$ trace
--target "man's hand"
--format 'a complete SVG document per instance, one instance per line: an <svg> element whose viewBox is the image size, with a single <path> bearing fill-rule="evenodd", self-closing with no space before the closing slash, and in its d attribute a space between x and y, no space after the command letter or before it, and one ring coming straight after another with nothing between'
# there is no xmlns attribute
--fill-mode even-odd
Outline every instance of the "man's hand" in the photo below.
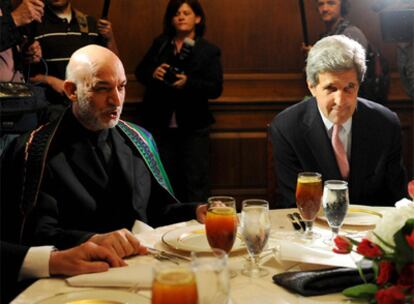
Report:
<svg viewBox="0 0 414 304"><path fill-rule="evenodd" d="M64 81L56 77L48 75L49 76L47 76L43 74L38 74L30 78L30 81L33 82L43 83L48 85L55 91L61 95L64 95Z"/></svg>
<svg viewBox="0 0 414 304"><path fill-rule="evenodd" d="M112 24L107 20L103 19L99 19L97 23L97 26L99 34L103 36L108 42L112 41L114 37L113 33Z"/></svg>
<svg viewBox="0 0 414 304"><path fill-rule="evenodd" d="M208 206L207 204L201 204L203 205L199 205L196 210L196 216L197 220L201 223L204 223L207 214Z"/></svg>
<svg viewBox="0 0 414 304"><path fill-rule="evenodd" d="M13 19L16 26L22 26L30 23L33 21L41 22L42 17L44 13L44 2L41 0L23 0L19 6L11 13Z"/></svg>
<svg viewBox="0 0 414 304"><path fill-rule="evenodd" d="M86 242L76 247L67 250L59 251L52 251L50 256L49 265L49 271L50 275L67 275L71 276L86 273L100 272L107 271L111 267L118 267L127 265L121 258L106 248L90 242Z"/></svg>
<svg viewBox="0 0 414 304"><path fill-rule="evenodd" d="M34 41L27 49L27 50L25 53L25 61L28 63L39 63L42 56L42 50L40 45L38 41Z"/></svg>
<svg viewBox="0 0 414 304"><path fill-rule="evenodd" d="M139 254L140 255L147 253L147 248L141 245L140 243L130 231L126 229L122 229L104 234L95 234L88 240L102 246L107 248L117 255L121 258Z"/></svg>

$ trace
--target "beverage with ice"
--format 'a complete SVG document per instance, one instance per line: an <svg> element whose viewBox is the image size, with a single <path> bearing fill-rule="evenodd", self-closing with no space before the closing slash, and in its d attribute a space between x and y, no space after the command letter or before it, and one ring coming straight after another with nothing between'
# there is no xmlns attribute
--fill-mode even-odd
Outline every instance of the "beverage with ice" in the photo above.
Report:
<svg viewBox="0 0 414 304"><path fill-rule="evenodd" d="M208 205L208 210L205 222L205 226L207 239L211 248L218 248L223 250L227 253L231 251L237 235L237 218L234 199L229 197L215 197L209 198Z"/></svg>
<svg viewBox="0 0 414 304"><path fill-rule="evenodd" d="M153 284L152 287L152 304L198 304L197 288L194 273L188 268L173 267L170 269L160 269L155 271Z"/></svg>
<svg viewBox="0 0 414 304"><path fill-rule="evenodd" d="M298 209L306 225L305 237L310 239L315 237L315 234L312 232L313 222L317 215L319 211L321 205L322 191L322 178L320 173L314 172L303 172L298 174L297 182L296 195L296 201Z"/></svg>
<svg viewBox="0 0 414 304"><path fill-rule="evenodd" d="M252 206L243 208L241 216L241 230L243 237L245 243L249 252L253 254L260 254L266 245L267 243L270 231L270 222L266 213L267 211L265 207L261 206Z"/></svg>
<svg viewBox="0 0 414 304"><path fill-rule="evenodd" d="M247 249L252 260L252 264L241 272L244 274L253 277L258 277L266 275L268 271L262 267L259 266L259 261L260 255L267 243L271 226L269 215L269 205L267 201L258 199L243 200L242 206L241 221L240 226L243 239L247 247Z"/></svg>
<svg viewBox="0 0 414 304"><path fill-rule="evenodd" d="M348 186L347 182L339 180L329 180L325 181L322 201L323 207L328 223L332 230L333 234L333 238L339 233L339 229L342 225L347 213L349 202Z"/></svg>

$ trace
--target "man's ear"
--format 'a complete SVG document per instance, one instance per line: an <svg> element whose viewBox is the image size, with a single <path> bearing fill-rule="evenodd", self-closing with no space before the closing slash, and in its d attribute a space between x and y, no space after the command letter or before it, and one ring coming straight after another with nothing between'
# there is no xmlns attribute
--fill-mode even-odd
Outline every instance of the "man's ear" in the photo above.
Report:
<svg viewBox="0 0 414 304"><path fill-rule="evenodd" d="M312 82L308 81L307 80L307 85L310 92L311 92L312 96L315 96L316 92L316 89L314 85L310 83Z"/></svg>
<svg viewBox="0 0 414 304"><path fill-rule="evenodd" d="M73 101L71 102L75 102L77 101L77 97L76 84L70 81L65 80L63 87L65 93L69 100Z"/></svg>

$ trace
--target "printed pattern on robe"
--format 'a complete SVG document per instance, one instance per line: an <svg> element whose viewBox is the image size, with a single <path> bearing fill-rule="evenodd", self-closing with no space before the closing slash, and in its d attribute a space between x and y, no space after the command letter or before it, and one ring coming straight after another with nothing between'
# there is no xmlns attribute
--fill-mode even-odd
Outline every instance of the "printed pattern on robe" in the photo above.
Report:
<svg viewBox="0 0 414 304"><path fill-rule="evenodd" d="M142 156L148 167L159 184L165 189L174 197L174 193L167 175L165 170L159 157L159 154L155 142L154 142L150 133L144 129L138 126L131 123L120 120L118 124L119 129L123 131L131 141L138 150Z"/></svg>

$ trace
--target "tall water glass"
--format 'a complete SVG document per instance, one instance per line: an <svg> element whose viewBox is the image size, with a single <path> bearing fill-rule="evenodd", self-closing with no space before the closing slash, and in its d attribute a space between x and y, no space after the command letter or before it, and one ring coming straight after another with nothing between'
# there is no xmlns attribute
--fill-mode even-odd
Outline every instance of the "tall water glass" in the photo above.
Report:
<svg viewBox="0 0 414 304"><path fill-rule="evenodd" d="M208 209L205 222L205 226L208 242L211 248L218 248L224 250L227 254L231 251L237 235L237 226L236 203L234 197L224 196L215 196L208 199Z"/></svg>
<svg viewBox="0 0 414 304"><path fill-rule="evenodd" d="M152 288L152 295L151 304L197 304L198 302L197 287L194 273L189 265L173 265L169 263L162 263L154 267L154 276Z"/></svg>
<svg viewBox="0 0 414 304"><path fill-rule="evenodd" d="M321 205L322 191L322 178L320 173L314 172L303 172L298 174L297 182L296 195L296 200L297 206L302 218L306 225L305 238L308 239L312 239L317 237L317 235L313 233L313 223L319 211Z"/></svg>
<svg viewBox="0 0 414 304"><path fill-rule="evenodd" d="M269 204L267 201L258 199L251 199L242 201L242 209L240 226L242 235L251 259L251 265L242 271L243 274L252 277L260 277L268 274L267 270L259 265L260 255L267 243L271 226L269 214Z"/></svg>
<svg viewBox="0 0 414 304"><path fill-rule="evenodd" d="M228 265L228 257L225 251L216 248L212 248L212 253L206 252L192 252L191 257L191 265L196 277L199 304L208 304L212 303L217 304L227 304L229 300L230 288Z"/></svg>
<svg viewBox="0 0 414 304"><path fill-rule="evenodd" d="M340 180L327 180L324 184L324 188L323 192L322 203L325 215L327 219L328 223L332 230L332 237L330 243L332 243L333 239L337 236L346 216L349 204L348 182Z"/></svg>

